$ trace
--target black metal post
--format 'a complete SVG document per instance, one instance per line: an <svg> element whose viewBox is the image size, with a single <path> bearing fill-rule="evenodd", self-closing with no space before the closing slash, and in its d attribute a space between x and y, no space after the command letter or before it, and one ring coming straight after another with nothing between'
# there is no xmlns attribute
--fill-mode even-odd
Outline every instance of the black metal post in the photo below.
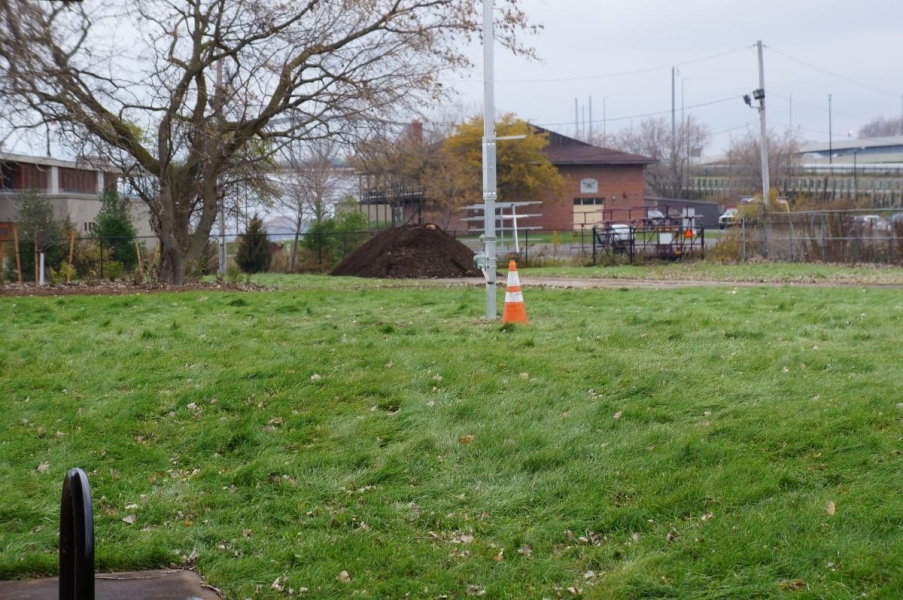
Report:
<svg viewBox="0 0 903 600"><path fill-rule="evenodd" d="M60 562L59 595L60 600L95 600L94 573L94 526L90 490L86 474L79 467L68 470L63 485L60 515L60 539L59 552Z"/></svg>

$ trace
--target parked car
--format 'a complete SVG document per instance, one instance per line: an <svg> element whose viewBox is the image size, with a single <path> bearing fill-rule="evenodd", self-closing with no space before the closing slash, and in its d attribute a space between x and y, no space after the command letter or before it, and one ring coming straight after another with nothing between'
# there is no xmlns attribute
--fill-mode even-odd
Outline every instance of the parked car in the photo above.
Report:
<svg viewBox="0 0 903 600"><path fill-rule="evenodd" d="M599 243L604 247L609 247L616 251L627 251L635 240L636 232L635 228L627 224L614 223L616 224L608 224L596 228L596 233Z"/></svg>
<svg viewBox="0 0 903 600"><path fill-rule="evenodd" d="M646 226L649 227L658 227L664 225L666 221L665 215L660 211L656 209L650 209L647 211Z"/></svg>
<svg viewBox="0 0 903 600"><path fill-rule="evenodd" d="M723 229L734 226L739 225L741 218L740 211L736 208L729 208L718 219L720 229Z"/></svg>
<svg viewBox="0 0 903 600"><path fill-rule="evenodd" d="M872 214L867 215L858 215L853 218L854 225L861 231L890 231L890 225L887 220L878 215Z"/></svg>

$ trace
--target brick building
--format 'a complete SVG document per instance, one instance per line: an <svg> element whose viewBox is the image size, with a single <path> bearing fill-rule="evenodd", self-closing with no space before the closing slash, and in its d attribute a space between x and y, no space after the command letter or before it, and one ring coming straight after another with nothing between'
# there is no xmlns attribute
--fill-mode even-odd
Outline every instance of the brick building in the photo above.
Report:
<svg viewBox="0 0 903 600"><path fill-rule="evenodd" d="M565 181L565 188L562 200L546 199L541 207L534 207L543 215L530 224L539 225L545 230L579 230L584 227L589 228L596 223L606 221L620 221L645 218L644 199L645 195L644 180L645 166L656 161L647 157L599 147L554 132L548 131L549 144L544 150L551 163L558 169ZM538 132L547 132L538 127Z"/></svg>

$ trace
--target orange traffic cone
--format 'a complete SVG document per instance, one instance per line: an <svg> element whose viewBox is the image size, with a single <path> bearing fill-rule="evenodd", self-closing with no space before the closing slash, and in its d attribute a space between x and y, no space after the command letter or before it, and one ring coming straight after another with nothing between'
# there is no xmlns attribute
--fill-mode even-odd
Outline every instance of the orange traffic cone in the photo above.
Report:
<svg viewBox="0 0 903 600"><path fill-rule="evenodd" d="M501 323L515 323L528 324L527 316L518 274L515 261L509 261L508 278L505 297L505 301L503 314Z"/></svg>

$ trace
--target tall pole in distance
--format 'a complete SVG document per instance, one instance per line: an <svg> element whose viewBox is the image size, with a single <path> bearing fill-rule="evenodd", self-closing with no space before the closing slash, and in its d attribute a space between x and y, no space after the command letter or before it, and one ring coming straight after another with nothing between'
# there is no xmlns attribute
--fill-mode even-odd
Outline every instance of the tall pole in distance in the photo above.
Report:
<svg viewBox="0 0 903 600"><path fill-rule="evenodd" d="M760 122L761 167L762 175L762 181L763 199L766 203L769 199L770 183L768 157L766 116L765 107L765 85L762 41L758 41L757 45L759 76L759 88L760 96L759 100Z"/></svg>
<svg viewBox="0 0 903 600"><path fill-rule="evenodd" d="M672 124L671 139L672 159L673 161L674 147L676 136L676 122L675 115L676 117L675 102L675 74L676 68L672 66L671 72L672 104L671 108Z"/></svg>
<svg viewBox="0 0 903 600"><path fill-rule="evenodd" d="M829 132L829 164L833 164L833 151L832 144L833 140L832 129L832 96L830 93L828 96Z"/></svg>
<svg viewBox="0 0 903 600"><path fill-rule="evenodd" d="M487 263L486 304L485 318L492 320L497 319L496 292L496 270L497 266L495 205L497 197L496 168L496 140L494 122L494 25L493 18L494 0L483 0L484 76L484 132L482 144L484 219L484 246Z"/></svg>

